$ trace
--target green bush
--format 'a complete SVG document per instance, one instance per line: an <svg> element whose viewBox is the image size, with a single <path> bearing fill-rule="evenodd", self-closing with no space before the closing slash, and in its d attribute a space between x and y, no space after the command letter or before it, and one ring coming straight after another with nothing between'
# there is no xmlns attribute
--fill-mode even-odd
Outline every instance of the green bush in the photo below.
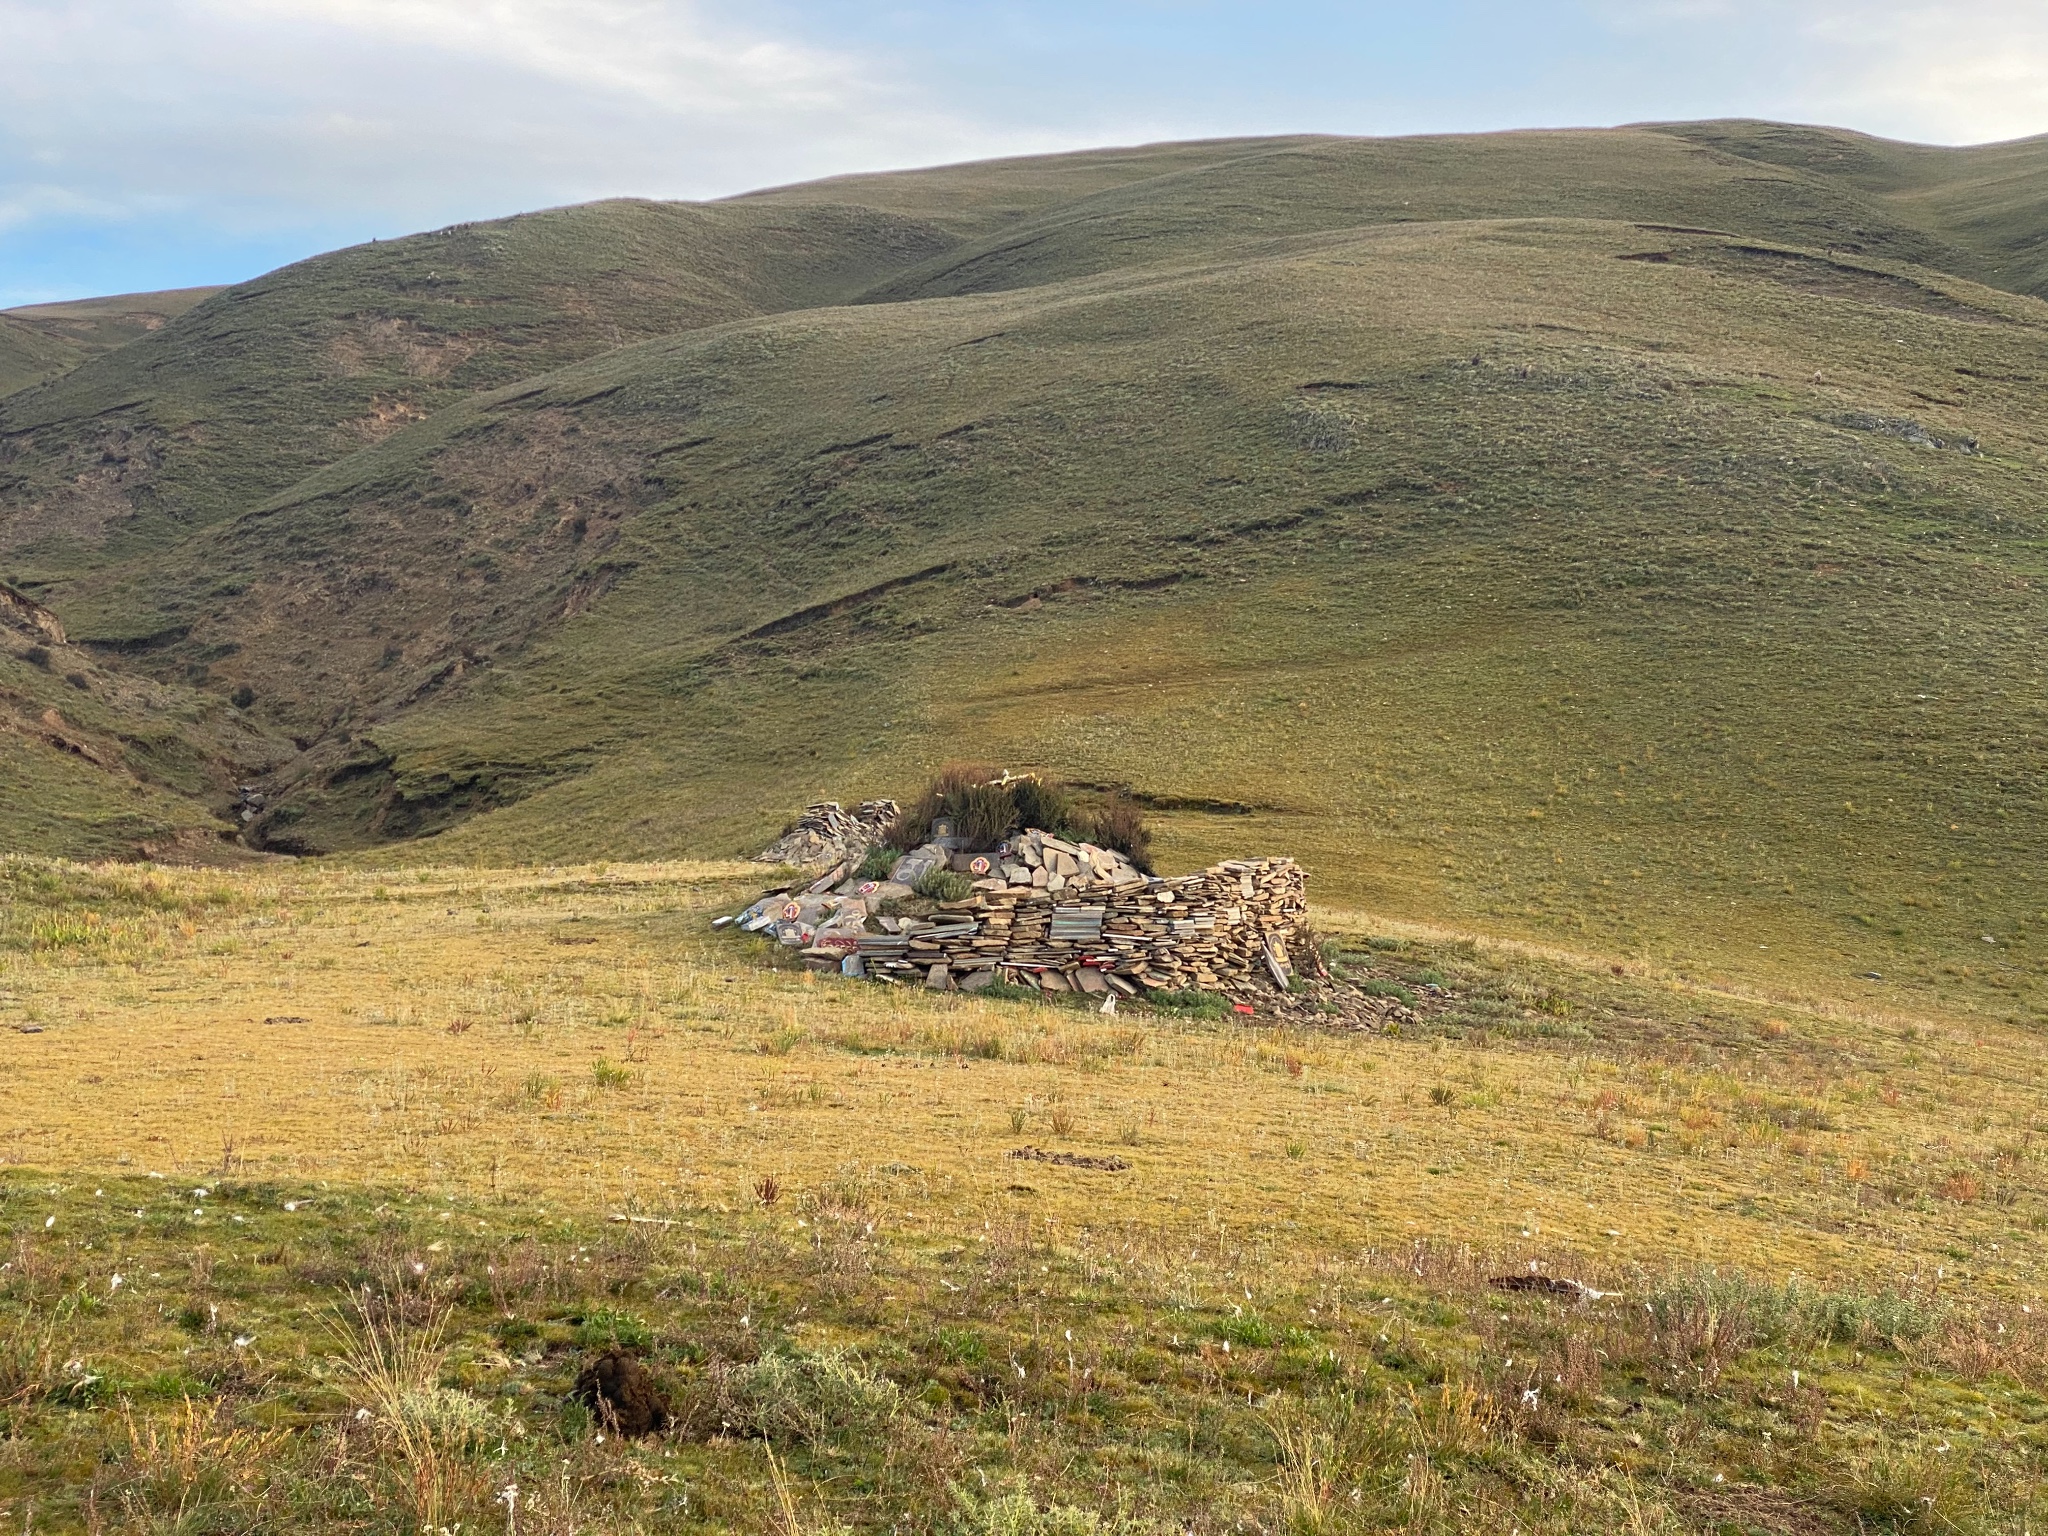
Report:
<svg viewBox="0 0 2048 1536"><path fill-rule="evenodd" d="M880 881L888 878L900 856L896 850L886 845L878 844L867 849L855 873L855 878L862 881L873 880Z"/></svg>
<svg viewBox="0 0 2048 1536"><path fill-rule="evenodd" d="M600 1308L587 1313L576 1327L575 1340L579 1347L590 1349L616 1348L629 1349L642 1349L652 1346L653 1334L648 1324L629 1312L608 1308Z"/></svg>
<svg viewBox="0 0 2048 1536"><path fill-rule="evenodd" d="M1159 990L1146 993L1145 1001L1154 1008L1164 1012L1202 1019L1221 1019L1227 1017L1230 1011L1227 999L1219 994L1196 990L1174 991Z"/></svg>
<svg viewBox="0 0 2048 1536"><path fill-rule="evenodd" d="M1072 824L1081 839L1124 854L1141 872L1152 873L1149 833L1143 823L1142 811L1134 801L1121 792L1113 791L1073 819Z"/></svg>
<svg viewBox="0 0 2048 1536"><path fill-rule="evenodd" d="M1365 995L1392 998L1411 1008L1415 1006L1417 999L1413 991L1397 983L1373 980L1362 983L1360 989Z"/></svg>
<svg viewBox="0 0 2048 1536"><path fill-rule="evenodd" d="M903 1406L902 1393L895 1383L871 1371L853 1356L840 1350L812 1352L777 1349L752 1362L715 1365L709 1373L717 1418L724 1431L783 1444L793 1441L815 1447L846 1436L880 1431Z"/></svg>
<svg viewBox="0 0 2048 1536"><path fill-rule="evenodd" d="M1216 1336L1240 1347L1267 1348L1280 1342L1282 1335L1266 1320L1255 1313L1243 1312L1218 1321L1214 1329Z"/></svg>
<svg viewBox="0 0 2048 1536"><path fill-rule="evenodd" d="M1006 778L1000 772L981 765L947 765L915 800L906 805L886 834L889 844L909 849L929 840L933 823L942 816L952 819L956 834L976 848L992 847L1020 829L1039 829L1070 840L1087 842L1123 853L1141 870L1151 872L1149 837L1139 806L1123 791L1111 790L1082 801L1057 781L1038 777Z"/></svg>
<svg viewBox="0 0 2048 1536"><path fill-rule="evenodd" d="M1826 1503L1855 1523L1857 1529L1915 1533L1957 1533L1981 1529L1982 1499L1964 1455L1943 1449L1884 1447L1831 1464L1824 1475L1821 1492Z"/></svg>
<svg viewBox="0 0 2048 1536"><path fill-rule="evenodd" d="M913 848L930 840L932 823L941 816L958 817L962 797L969 791L1001 776L1000 771L981 765L956 763L944 766L917 798L905 803L886 834L887 841L899 848Z"/></svg>
<svg viewBox="0 0 2048 1536"><path fill-rule="evenodd" d="M920 878L913 887L916 894L929 900L944 902L962 900L973 894L972 880L965 875L948 869L938 869L929 872Z"/></svg>
<svg viewBox="0 0 2048 1536"><path fill-rule="evenodd" d="M1011 786L998 782L962 786L948 797L947 809L954 819L956 835L967 840L968 846L978 848L992 847L1018 830L1022 824Z"/></svg>
<svg viewBox="0 0 2048 1536"><path fill-rule="evenodd" d="M1832 1343L1896 1345L1928 1338L1950 1314L1948 1305L1937 1299L1894 1290L1872 1293L1829 1291L1793 1280L1780 1284L1755 1278L1738 1269L1698 1268L1671 1278L1653 1290L1646 1301L1659 1329L1672 1336L1691 1337L1709 1318L1727 1348L1789 1341L1807 1347Z"/></svg>
<svg viewBox="0 0 2048 1536"><path fill-rule="evenodd" d="M1021 780L1012 784L1009 791L1016 809L1019 827L1055 831L1072 828L1074 813L1072 796L1059 784L1033 778Z"/></svg>

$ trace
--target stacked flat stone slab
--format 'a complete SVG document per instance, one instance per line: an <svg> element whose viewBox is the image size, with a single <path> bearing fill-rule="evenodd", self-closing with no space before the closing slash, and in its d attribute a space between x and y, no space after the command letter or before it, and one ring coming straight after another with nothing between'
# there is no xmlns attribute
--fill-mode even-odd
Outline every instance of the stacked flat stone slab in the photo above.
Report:
<svg viewBox="0 0 2048 1536"><path fill-rule="evenodd" d="M985 855L928 846L909 855L923 867L949 866L973 879L972 894L925 917L870 916L884 892L848 882L828 902L813 894L765 899L736 921L757 931L769 927L818 966L874 978L976 990L999 980L1051 990L1134 996L1145 989L1245 992L1285 989L1293 972L1289 951L1306 916L1305 874L1291 858L1230 860L1195 874L1171 878L1146 876L1116 852L1028 830Z"/></svg>
<svg viewBox="0 0 2048 1536"><path fill-rule="evenodd" d="M896 801L886 799L861 803L850 812L836 802L824 802L807 807L790 830L755 857L756 862L805 868L821 868L843 862L857 863L866 849L878 841L899 812Z"/></svg>

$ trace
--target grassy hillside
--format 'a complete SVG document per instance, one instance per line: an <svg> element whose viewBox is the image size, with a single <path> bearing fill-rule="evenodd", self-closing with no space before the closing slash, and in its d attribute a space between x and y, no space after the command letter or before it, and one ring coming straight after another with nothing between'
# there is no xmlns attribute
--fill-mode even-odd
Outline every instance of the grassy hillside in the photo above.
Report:
<svg viewBox="0 0 2048 1536"><path fill-rule="evenodd" d="M295 751L293 744L226 699L179 683L160 682L107 664L101 656L38 624L0 596L0 806L0 854L33 850L74 858L167 858L203 862L248 861L256 856L226 839L234 834L232 786L286 763Z"/></svg>
<svg viewBox="0 0 2048 1536"><path fill-rule="evenodd" d="M514 255L475 268L506 293L542 263L542 232L594 263L580 218L696 233L669 246L681 274L725 218L780 219L800 251L772 282L743 241L705 324L633 344L491 390L525 362L594 344L584 319L498 325L447 378L448 405L270 496L212 481L211 523L124 563L117 538L44 589L80 639L200 698L249 689L251 726L305 748L266 781L278 800L256 834L283 850L351 848L436 832L448 857L726 853L756 844L806 798L899 790L938 759L973 754L1131 785L1162 806L1170 861L1256 846L1300 853L1329 899L1593 951L1641 954L1757 987L2036 1018L2043 913L2038 571L2048 305L1958 276L1990 259L1950 228L1885 211L1943 155L1804 131L1696 125L1612 133L1190 145L856 179L686 211L611 204L498 226ZM192 312L188 325L245 303L302 318L252 329L248 355L292 358L325 333L317 283L380 283L488 242L466 232L313 262ZM821 277L831 225L895 232ZM192 377L240 365L226 320ZM85 398L88 368L27 402ZM1833 180L1813 166L1823 141L1850 158ZM316 371L309 397L362 382Z"/></svg>
<svg viewBox="0 0 2048 1536"><path fill-rule="evenodd" d="M469 394L640 338L842 296L946 243L934 226L859 209L730 209L619 201L477 224L318 257L224 291L159 330L46 384L0 401L0 549L17 578L41 588L108 558L153 549L287 487L315 469Z"/></svg>
<svg viewBox="0 0 2048 1536"><path fill-rule="evenodd" d="M1253 843L1302 853L1331 897L1458 923L1684 958L1755 978L1923 1002L1939 994L2031 1015L2041 910L2036 471L2045 427L2019 377L2048 368L2041 306L1945 278L1620 225L1549 221L1417 226L1281 244L1264 256L957 300L821 311L642 345L443 414L194 546L193 564L155 573L191 657L240 647L211 665L294 735L330 731L265 829L284 846L345 846L518 802L450 836L478 854L730 850L760 838L805 797L896 789L937 758L975 753L1129 783L1157 799L1240 802L1252 816L1173 819L1168 849L1183 860ZM78 594L76 613L143 601L112 585ZM1978 451L1908 442L1906 420Z"/></svg>
<svg viewBox="0 0 2048 1536"><path fill-rule="evenodd" d="M1798 173L1811 184L1852 189L1885 213L1968 255L1943 265L1994 285L2038 296L2048 295L2048 257L2043 256L2041 233L2048 221L2048 136L1964 148L1938 148L1899 143L1836 130L1749 121L1670 125L1665 131L1718 152Z"/></svg>
<svg viewBox="0 0 2048 1536"><path fill-rule="evenodd" d="M0 396L64 373L83 359L80 349L35 327L24 324L11 315L0 313Z"/></svg>
<svg viewBox="0 0 2048 1536"><path fill-rule="evenodd" d="M1869 194L1868 176L1830 178L1768 164L1770 146L1693 142L1670 133L1623 130L1382 141L1295 139L1172 145L832 181L701 206L620 201L474 225L318 257L219 295L162 331L0 407L8 479L0 484L0 547L17 577L44 586L247 507L358 447L462 397L626 342L754 315L866 297L878 301L1022 286L1222 251L1236 242L1379 223L1526 216L1615 218L1714 228L1962 270L1986 264L1941 228L1924 228Z"/></svg>
<svg viewBox="0 0 2048 1536"><path fill-rule="evenodd" d="M155 329L215 293L219 287L194 288L33 305L0 312L0 397L59 375L91 357L123 345Z"/></svg>
<svg viewBox="0 0 2048 1536"><path fill-rule="evenodd" d="M1838 183L1796 175L1659 133L1620 130L1369 140L1335 139L1251 144L1208 164L1172 166L1161 174L1079 197L938 257L880 286L868 297L881 300L988 291L1167 261L1215 257L1241 243L1373 225L1507 218L1585 218L1700 226L1807 246L1852 245L1866 254L1951 266L1959 252Z"/></svg>

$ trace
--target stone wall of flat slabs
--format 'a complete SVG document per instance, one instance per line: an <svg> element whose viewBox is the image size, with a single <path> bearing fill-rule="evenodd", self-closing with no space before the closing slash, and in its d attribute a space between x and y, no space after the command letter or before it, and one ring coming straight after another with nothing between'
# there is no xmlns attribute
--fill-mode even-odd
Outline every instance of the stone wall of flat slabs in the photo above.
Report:
<svg viewBox="0 0 2048 1536"><path fill-rule="evenodd" d="M1149 877L1108 851L1028 832L983 860L989 867L966 900L946 903L928 919L868 919L850 952L861 974L973 989L999 979L1049 990L1136 994L1143 989L1241 991L1286 987L1294 965L1292 950L1306 918L1306 874L1291 858L1228 860L1194 874L1170 878Z"/></svg>

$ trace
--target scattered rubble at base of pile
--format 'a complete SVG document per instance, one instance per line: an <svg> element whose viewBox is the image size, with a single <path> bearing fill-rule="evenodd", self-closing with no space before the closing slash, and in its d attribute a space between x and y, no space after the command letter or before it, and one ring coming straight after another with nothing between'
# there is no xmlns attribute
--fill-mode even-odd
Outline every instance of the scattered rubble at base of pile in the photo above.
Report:
<svg viewBox="0 0 2048 1536"><path fill-rule="evenodd" d="M998 984L1101 999L1101 1012L1150 993L1211 992L1229 998L1237 1012L1320 1029L1386 1029L1416 1017L1404 1003L1331 977L1307 932L1306 875L1291 858L1232 859L1179 878L1146 875L1121 853L1031 828L980 852L939 822L933 840L898 857L885 880L859 878L857 865L879 836L856 843L846 824L873 825L869 813L894 804L884 800L849 814L833 803L810 807L792 831L760 857L779 856L795 839L839 840L847 855L809 884L770 890L741 913L716 919L715 926L764 935L801 952L809 968L875 981L974 992ZM960 899L914 902L917 886L944 870L965 878L968 894ZM928 910L903 916L906 903Z"/></svg>

